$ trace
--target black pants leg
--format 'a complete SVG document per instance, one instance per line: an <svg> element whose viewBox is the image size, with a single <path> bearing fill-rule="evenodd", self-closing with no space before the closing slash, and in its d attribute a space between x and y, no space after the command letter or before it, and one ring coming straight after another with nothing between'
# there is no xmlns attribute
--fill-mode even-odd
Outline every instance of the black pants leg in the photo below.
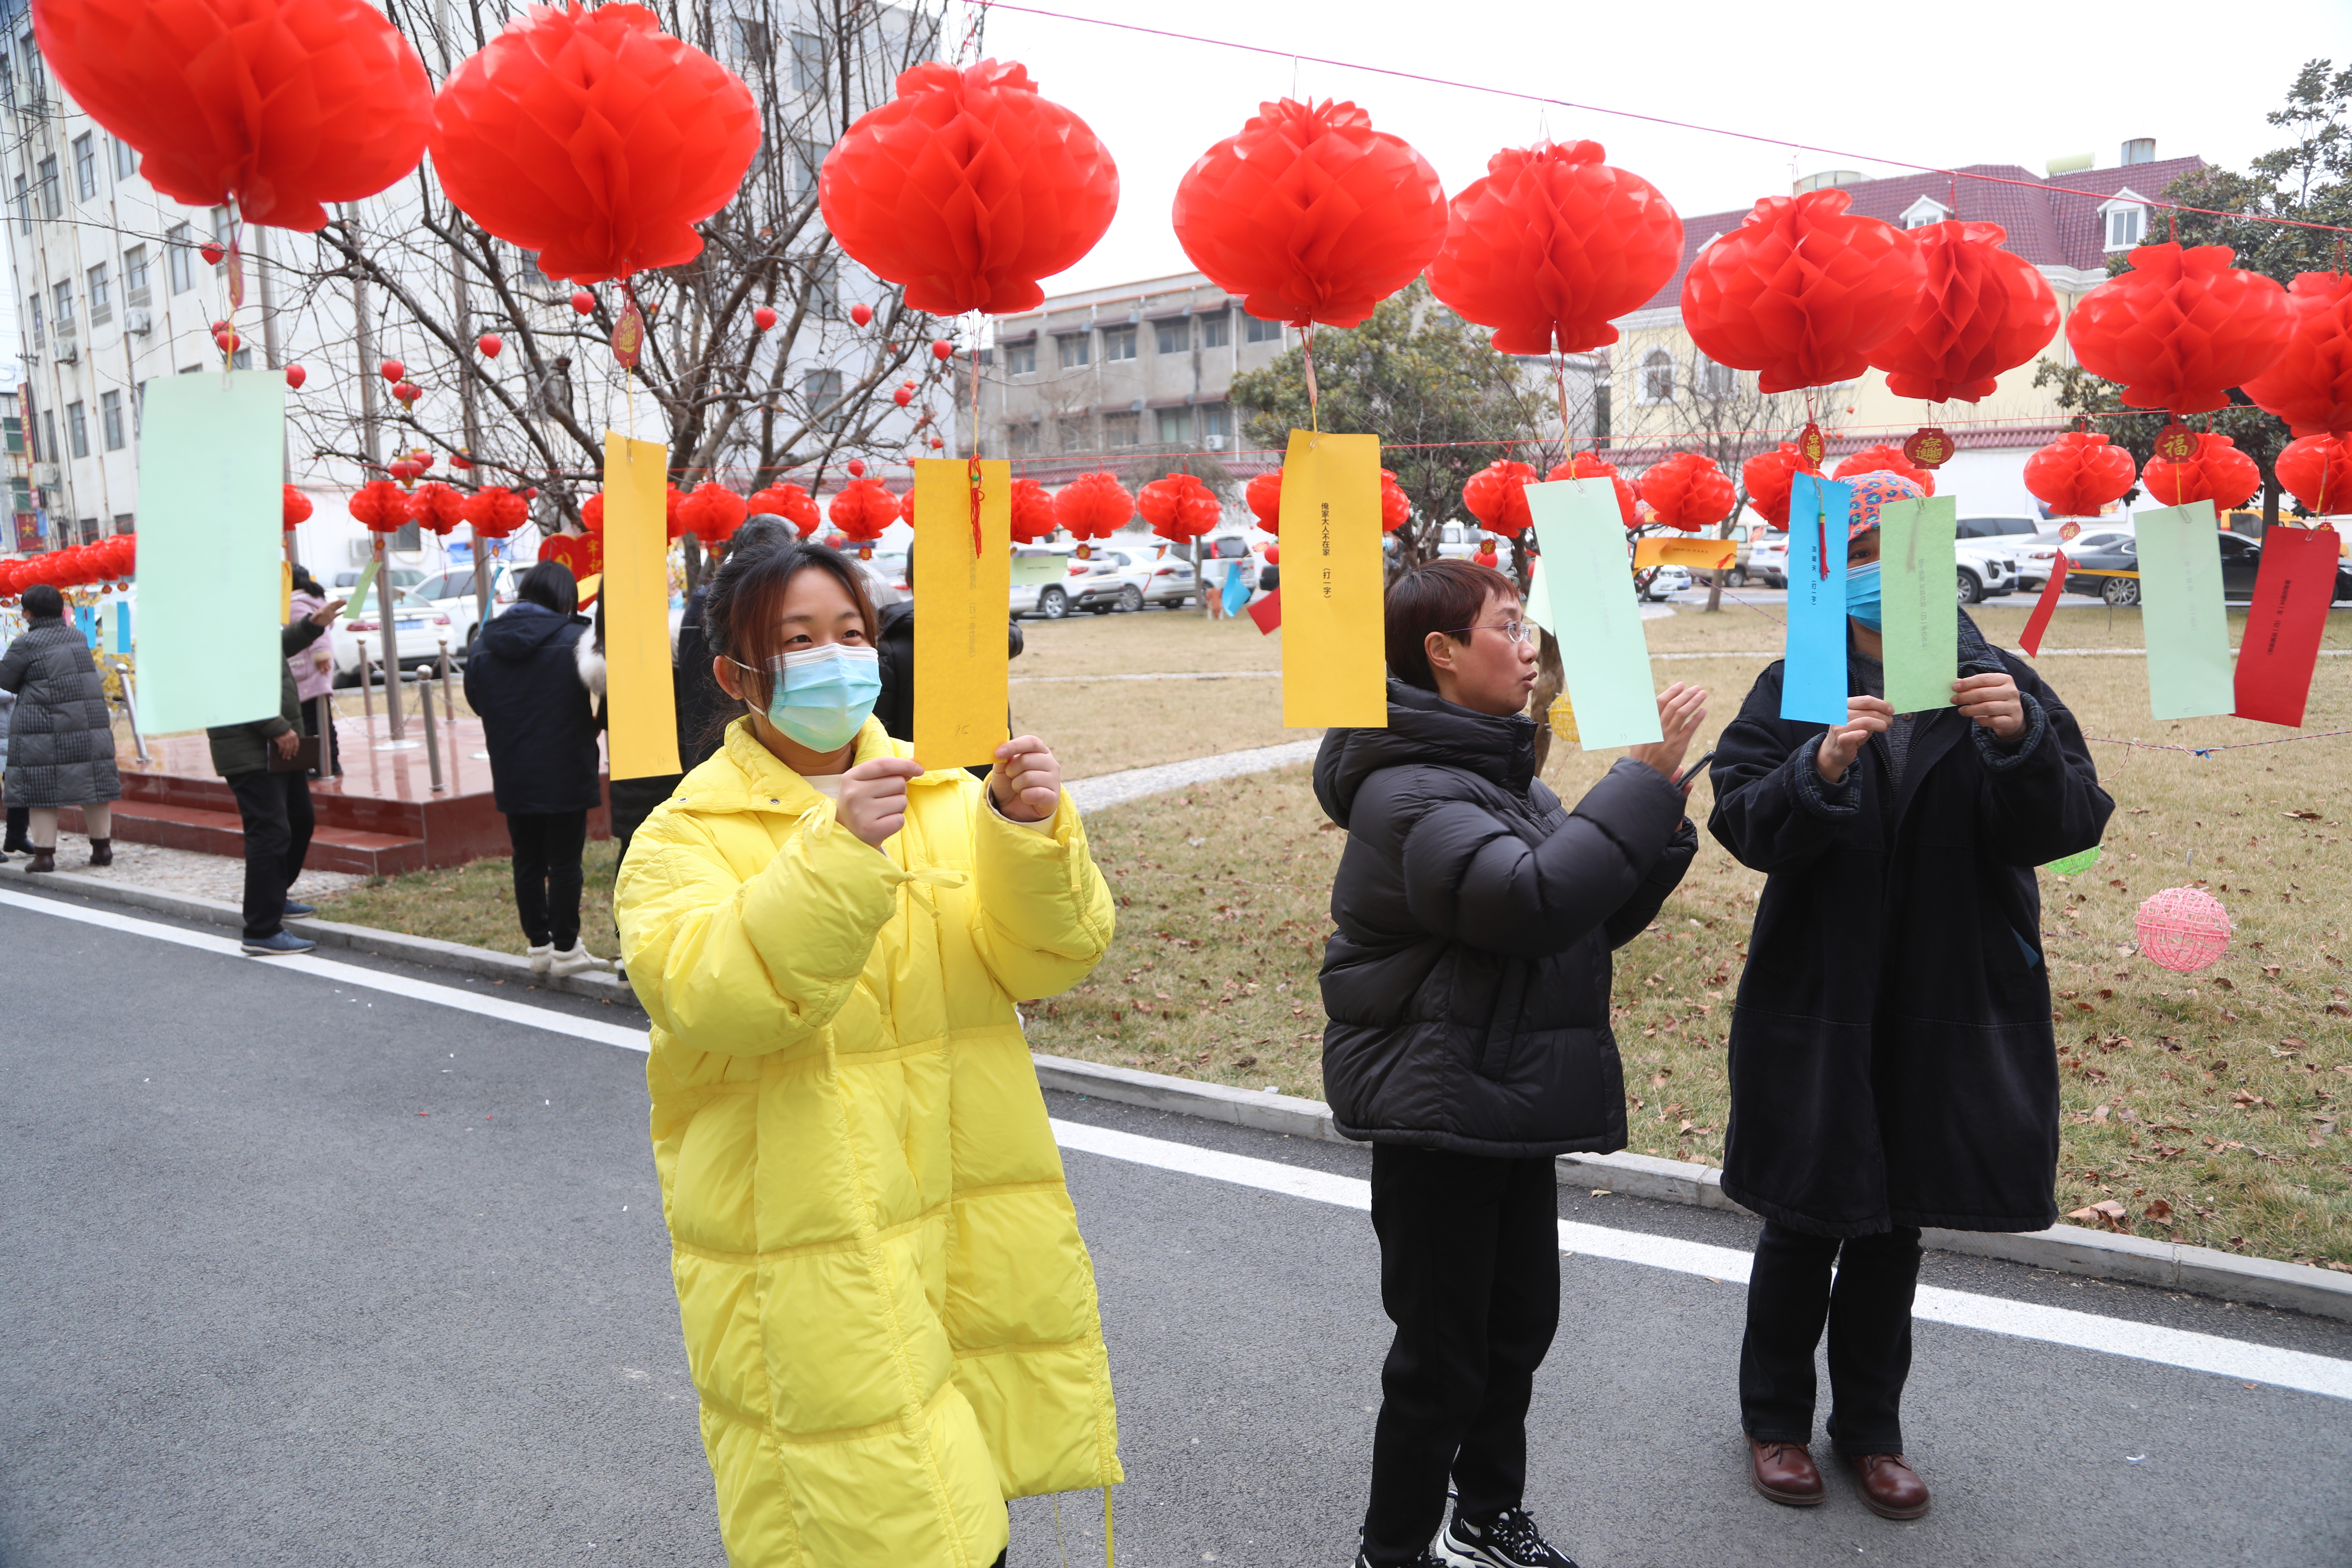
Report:
<svg viewBox="0 0 2352 1568"><path fill-rule="evenodd" d="M532 945L551 944L561 952L578 945L587 812L583 811L548 814L509 813L507 822L513 852L513 878L518 913L528 942Z"/></svg>
<svg viewBox="0 0 2352 1568"><path fill-rule="evenodd" d="M277 775L284 784L289 837L284 859L281 896L301 877L315 829L315 810L306 773L297 772Z"/></svg>
<svg viewBox="0 0 2352 1568"><path fill-rule="evenodd" d="M262 940L280 932L287 889L290 882L289 865L298 870L311 833L312 820L309 794L299 773L271 773L265 769L231 774L226 780L238 802L243 828L245 860L243 910L245 940ZM293 803L297 798L289 784L300 790L299 837Z"/></svg>
<svg viewBox="0 0 2352 1568"><path fill-rule="evenodd" d="M506 819L512 852L513 888L519 919L528 944L545 947L551 941L547 890L546 827L548 817L542 814L507 813Z"/></svg>
<svg viewBox="0 0 2352 1568"><path fill-rule="evenodd" d="M1374 1147L1371 1217L1381 1244L1382 1304L1398 1329L1382 1372L1383 1403L1376 1426L1370 1501L1365 1522L1365 1549L1374 1565L1413 1562L1443 1524L1449 1475L1458 1488L1463 1512L1481 1518L1521 1504L1527 1466L1525 1425L1534 1375L1556 1331L1559 1305L1557 1182L1552 1160L1486 1158L1382 1143Z"/></svg>
<svg viewBox="0 0 2352 1568"><path fill-rule="evenodd" d="M28 851L32 848L26 837L29 819L29 807L12 805L5 808L5 839L0 839L0 847L9 852Z"/></svg>
<svg viewBox="0 0 2352 1568"><path fill-rule="evenodd" d="M341 777L343 770L341 763L339 736L333 719L330 717L323 732L322 758L320 771L322 778ZM319 699L305 699L301 704L304 720L304 734L313 736L321 735L319 719L320 702Z"/></svg>
<svg viewBox="0 0 2352 1568"><path fill-rule="evenodd" d="M1827 1432L1837 1447L1851 1453L1902 1453L1900 1404L1912 1357L1911 1316L1921 1252L1918 1229L1906 1227L1839 1242L1768 1222L1759 1236L1751 1273L1739 1375L1743 1426L1750 1436L1766 1440L1811 1441L1815 1394L1814 1353L1826 1326L1832 1404Z"/></svg>

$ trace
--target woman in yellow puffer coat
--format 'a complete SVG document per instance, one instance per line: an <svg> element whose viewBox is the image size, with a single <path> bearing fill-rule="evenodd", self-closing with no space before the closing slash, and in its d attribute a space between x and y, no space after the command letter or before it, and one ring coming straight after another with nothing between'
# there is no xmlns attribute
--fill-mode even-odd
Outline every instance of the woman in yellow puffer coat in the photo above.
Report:
<svg viewBox="0 0 2352 1568"><path fill-rule="evenodd" d="M1091 971L1112 938L1112 905L1050 751L1029 736L1007 742L985 784L962 769L925 770L872 719L874 616L856 569L831 549L793 542L739 553L719 570L705 614L719 685L749 710L632 840L614 900L628 975L652 1019L651 1123L684 1332L732 1568L989 1568L1007 1547L1006 1499L1118 1481L1113 1401L1093 1277L1013 1003L1062 992Z"/></svg>

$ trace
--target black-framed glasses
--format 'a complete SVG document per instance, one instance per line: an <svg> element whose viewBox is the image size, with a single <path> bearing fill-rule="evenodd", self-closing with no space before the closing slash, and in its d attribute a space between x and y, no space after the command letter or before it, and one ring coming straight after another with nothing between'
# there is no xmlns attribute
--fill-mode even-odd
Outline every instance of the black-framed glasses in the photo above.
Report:
<svg viewBox="0 0 2352 1568"><path fill-rule="evenodd" d="M1479 629L1495 629L1503 633L1508 642L1516 645L1526 642L1529 636L1528 626L1522 620L1504 623L1491 623L1454 629L1446 635L1460 635Z"/></svg>

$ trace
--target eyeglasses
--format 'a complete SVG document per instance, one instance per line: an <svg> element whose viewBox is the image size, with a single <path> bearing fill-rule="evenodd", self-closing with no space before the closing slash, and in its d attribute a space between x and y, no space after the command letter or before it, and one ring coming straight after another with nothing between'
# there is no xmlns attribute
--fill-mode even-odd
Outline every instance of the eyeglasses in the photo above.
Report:
<svg viewBox="0 0 2352 1568"><path fill-rule="evenodd" d="M1528 641L1529 634L1527 625L1519 620L1496 624L1483 624L1454 630L1447 635L1457 635L1479 629L1495 629L1502 632L1508 642L1516 645Z"/></svg>

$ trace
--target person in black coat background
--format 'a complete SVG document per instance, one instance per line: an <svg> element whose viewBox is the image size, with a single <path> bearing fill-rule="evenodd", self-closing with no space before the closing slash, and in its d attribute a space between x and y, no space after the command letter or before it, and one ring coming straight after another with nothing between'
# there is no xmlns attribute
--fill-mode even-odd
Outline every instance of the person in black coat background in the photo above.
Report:
<svg viewBox="0 0 2352 1568"><path fill-rule="evenodd" d="M1896 716L1885 701L1877 606L1875 508L1859 496L1849 526L1848 721L1830 726L1780 718L1784 664L1769 666L1717 744L1710 830L1740 862L1767 875L1732 1021L1724 1191L1765 1218L1751 1275L1738 1384L1756 1490L1796 1507L1820 1502L1823 1485L1811 1455L1815 1350L1827 1325L1832 1409L1827 1431L1866 1505L1887 1518L1916 1519L1928 1510L1928 1489L1905 1459L1899 1405L1911 1358L1910 1323L1923 1226L2018 1233L2053 1225L2060 1101L2034 867L2096 845L2112 809L2073 716L2028 664L1988 644L1962 615L1953 707Z"/></svg>
<svg viewBox="0 0 2352 1568"><path fill-rule="evenodd" d="M1454 1562L1559 1568L1569 1561L1545 1543L1522 1507L1531 1382L1558 1325L1557 1153L1625 1146L1622 1073L1610 1025L1611 952L1644 930L1687 868L1697 842L1672 775L1704 717L1704 692L1675 685L1658 700L1664 739L1616 763L1570 812L1533 772L1534 724L1523 711L1535 679L1538 643L1509 577L1466 562L1441 559L1398 575L1386 590L1389 727L1328 731L1314 768L1318 802L1349 837L1332 888L1333 934L1322 969L1325 1084L1335 1124L1348 1138L1373 1142L1372 1221L1381 1244L1382 1303L1397 1329L1385 1365L1360 1568L1431 1563L1451 1477L1460 1500L1442 1545Z"/></svg>
<svg viewBox="0 0 2352 1568"><path fill-rule="evenodd" d="M911 744L914 739L914 679L915 606L911 601L912 574L910 563L908 579L910 599L879 607L875 638L881 689L873 712L891 737ZM1018 622L1008 618L1008 658L1019 658L1026 642ZM976 776L986 777L992 764L973 764L966 769Z"/></svg>
<svg viewBox="0 0 2352 1568"><path fill-rule="evenodd" d="M121 795L102 679L80 631L64 621L64 597L54 585L40 583L25 590L21 603L29 625L0 658L0 689L17 695L11 721L5 785L9 807L26 810L30 872L54 872L60 806L81 805L94 868L111 865L110 806Z"/></svg>
<svg viewBox="0 0 2352 1568"><path fill-rule="evenodd" d="M280 629L279 703L278 712L243 723L207 728L208 749L216 772L228 785L239 807L245 860L242 951L257 957L312 952L317 943L285 931L283 921L314 915L315 908L288 896L303 869L315 828L315 812L300 752L303 706L292 664L316 645L345 606L344 599L322 600Z"/></svg>
<svg viewBox="0 0 2352 1568"><path fill-rule="evenodd" d="M516 903L533 972L563 974L612 968L611 963L590 955L579 941L587 815L599 802L598 720L575 650L590 623L577 613L577 583L562 563L542 561L521 576L518 601L484 626L464 675L466 700L482 723L492 768L494 802L506 817L512 849Z"/></svg>

